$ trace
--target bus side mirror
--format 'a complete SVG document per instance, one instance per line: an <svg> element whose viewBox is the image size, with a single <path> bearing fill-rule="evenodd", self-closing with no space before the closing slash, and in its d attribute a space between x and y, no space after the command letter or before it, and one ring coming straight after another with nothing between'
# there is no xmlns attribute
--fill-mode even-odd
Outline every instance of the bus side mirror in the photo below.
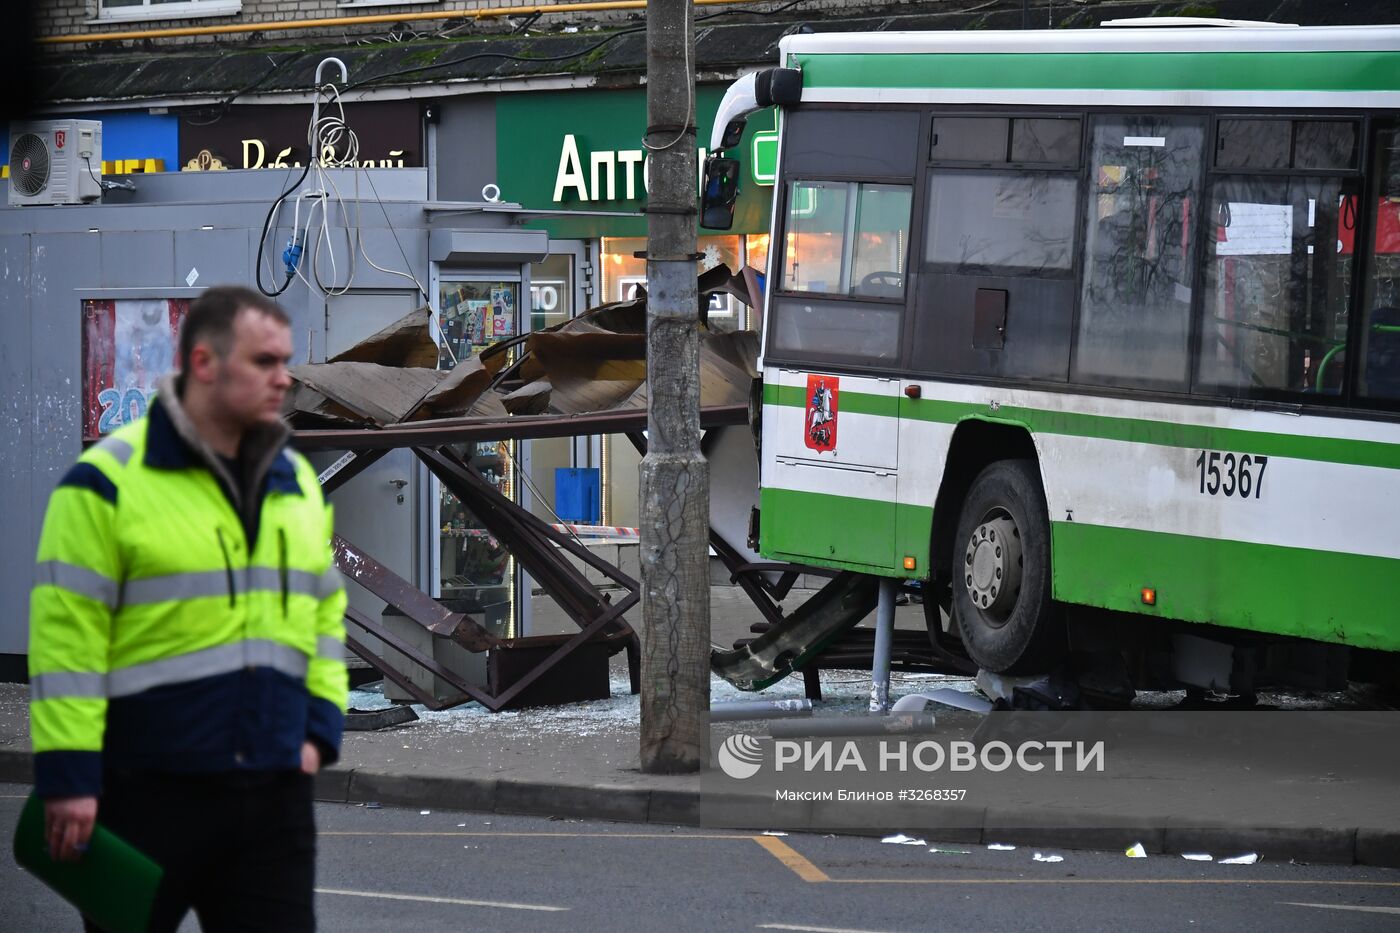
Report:
<svg viewBox="0 0 1400 933"><path fill-rule="evenodd" d="M734 209L739 189L739 163L736 159L725 158L715 154L707 158L701 201L701 226L715 230L730 230L733 224Z"/></svg>
<svg viewBox="0 0 1400 933"><path fill-rule="evenodd" d="M746 125L746 118L741 116L731 121L727 124L722 137L722 144L721 149L728 150L735 148L740 144Z"/></svg>

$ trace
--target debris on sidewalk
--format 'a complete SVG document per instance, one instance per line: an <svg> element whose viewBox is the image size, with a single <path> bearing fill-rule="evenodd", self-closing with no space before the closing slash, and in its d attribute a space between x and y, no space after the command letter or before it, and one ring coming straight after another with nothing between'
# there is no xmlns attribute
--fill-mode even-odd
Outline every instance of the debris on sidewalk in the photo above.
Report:
<svg viewBox="0 0 1400 933"><path fill-rule="evenodd" d="M1213 858L1210 854L1204 853L1183 853L1182 858L1187 860L1196 861L1204 861L1208 862L1213 860Z"/></svg>
<svg viewBox="0 0 1400 933"><path fill-rule="evenodd" d="M951 688L940 688L936 690L908 695L900 698L891 709L891 713L922 712L929 703L936 703L957 709L981 713L991 712L992 703L982 698L969 693Z"/></svg>
<svg viewBox="0 0 1400 933"><path fill-rule="evenodd" d="M805 698L788 698L725 702L711 702L710 717L711 722L726 722L769 719L784 717L811 717L813 710L812 700Z"/></svg>
<svg viewBox="0 0 1400 933"><path fill-rule="evenodd" d="M971 855L972 854L970 850L961 850L936 847L931 847L927 850L931 853L942 854L967 855Z"/></svg>
<svg viewBox="0 0 1400 933"><path fill-rule="evenodd" d="M1241 865L1250 865L1255 864L1261 859L1257 853L1251 852L1234 857L1219 859L1217 864Z"/></svg>
<svg viewBox="0 0 1400 933"><path fill-rule="evenodd" d="M1147 854L1144 845L1140 842L1135 844L1125 851L1125 855L1130 858L1146 858Z"/></svg>
<svg viewBox="0 0 1400 933"><path fill-rule="evenodd" d="M1054 863L1063 862L1064 858L1060 855L1052 854L1046 855L1036 851L1033 855L1033 860L1037 862Z"/></svg>
<svg viewBox="0 0 1400 933"><path fill-rule="evenodd" d="M764 831L762 834L766 836L783 837L788 835L788 833L780 831Z"/></svg>
<svg viewBox="0 0 1400 933"><path fill-rule="evenodd" d="M375 710L348 709L345 715L345 730L350 731L375 731L392 727L415 721L420 718L410 705L397 705Z"/></svg>
<svg viewBox="0 0 1400 933"><path fill-rule="evenodd" d="M900 833L881 838L881 842L885 844L915 845L922 846L927 846L927 841Z"/></svg>
<svg viewBox="0 0 1400 933"><path fill-rule="evenodd" d="M1013 845L1001 844L990 844L986 846L988 850L999 851L1014 851L1017 847Z"/></svg>

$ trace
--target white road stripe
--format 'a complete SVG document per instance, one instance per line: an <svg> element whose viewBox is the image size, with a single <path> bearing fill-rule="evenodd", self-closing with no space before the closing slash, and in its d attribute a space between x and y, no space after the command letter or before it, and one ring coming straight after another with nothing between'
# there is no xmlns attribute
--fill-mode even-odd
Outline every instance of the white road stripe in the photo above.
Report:
<svg viewBox="0 0 1400 933"><path fill-rule="evenodd" d="M356 891L337 889L323 889L317 888L316 894L336 895L393 900L496 908L545 912L564 912L571 908L554 906L443 897L409 895L381 892Z"/></svg>
<svg viewBox="0 0 1400 933"><path fill-rule="evenodd" d="M855 930L842 926L802 926L795 923L759 923L759 930L801 930L806 933L881 933L881 930Z"/></svg>
<svg viewBox="0 0 1400 933"><path fill-rule="evenodd" d="M1289 906L1294 906L1336 910L1345 910L1349 911L1400 915L1400 907L1389 907L1354 905L1341 905L1314 903L1288 902L1282 902Z"/></svg>

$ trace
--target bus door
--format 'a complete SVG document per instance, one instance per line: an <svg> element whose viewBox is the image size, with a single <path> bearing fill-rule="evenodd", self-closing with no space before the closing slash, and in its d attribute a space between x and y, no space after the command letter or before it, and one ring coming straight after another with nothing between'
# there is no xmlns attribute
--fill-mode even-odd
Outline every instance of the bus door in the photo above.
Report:
<svg viewBox="0 0 1400 933"><path fill-rule="evenodd" d="M768 370L769 398L776 396L782 404L765 406L762 529L766 553L775 550L794 558L886 569L893 567L898 445L896 411L899 380L824 372L773 368Z"/></svg>

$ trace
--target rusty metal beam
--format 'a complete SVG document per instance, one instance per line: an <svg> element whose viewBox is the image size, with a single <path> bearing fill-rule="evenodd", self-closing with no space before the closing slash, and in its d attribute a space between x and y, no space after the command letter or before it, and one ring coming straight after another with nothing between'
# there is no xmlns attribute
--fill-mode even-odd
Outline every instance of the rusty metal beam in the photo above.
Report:
<svg viewBox="0 0 1400 933"><path fill-rule="evenodd" d="M643 408L629 410L576 414L525 415L504 418L465 418L426 420L382 428L301 430L294 433L294 442L298 449L305 451L330 449L361 450L407 447L434 447L475 441L577 436L637 432L646 429L647 413ZM748 424L748 405L710 406L701 410L701 427Z"/></svg>
<svg viewBox="0 0 1400 933"><path fill-rule="evenodd" d="M608 609L608 605L591 582L567 560L560 560L557 545L585 561L635 594L640 587L631 578L607 564L502 494L473 468L445 450L415 449L416 454L494 536L502 540L506 548L581 627Z"/></svg>
<svg viewBox="0 0 1400 933"><path fill-rule="evenodd" d="M342 573L438 637L448 638L470 651L484 651L498 643L498 639L465 614L452 612L342 537L334 535L332 541L336 564Z"/></svg>

